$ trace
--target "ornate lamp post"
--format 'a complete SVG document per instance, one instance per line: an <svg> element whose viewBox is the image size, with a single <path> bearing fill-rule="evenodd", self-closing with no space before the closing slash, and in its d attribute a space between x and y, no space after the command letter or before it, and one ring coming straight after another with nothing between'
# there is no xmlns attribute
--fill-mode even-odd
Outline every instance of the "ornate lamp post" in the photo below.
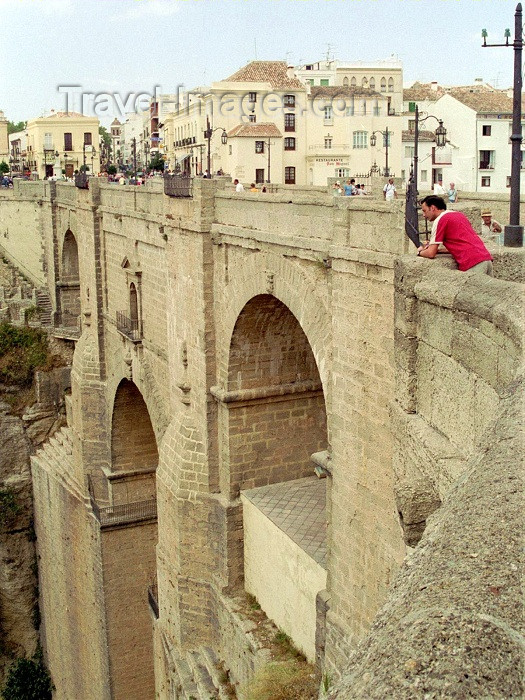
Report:
<svg viewBox="0 0 525 700"><path fill-rule="evenodd" d="M510 46L514 48L513 113L512 134L510 138L512 146L510 208L509 225L504 227L504 245L511 247L523 247L523 226L519 225L521 151L522 136L521 123L522 63L523 32L522 23L522 6L520 2L516 7L515 16L515 37L513 43L509 43L510 29L506 29L504 35L506 42L502 44L486 44L488 33L486 29L482 29L483 47L506 47Z"/></svg>
<svg viewBox="0 0 525 700"><path fill-rule="evenodd" d="M429 117L439 122L435 132L435 142L437 148L443 148L446 143L446 137L447 131L443 125L443 121L433 115L419 116L419 110L416 103L415 116L414 147L414 153L409 180L406 192L405 225L405 230L407 235L417 247L420 245L419 238L418 215L418 204L417 200L418 192L418 153L419 131L419 125L424 123Z"/></svg>
<svg viewBox="0 0 525 700"><path fill-rule="evenodd" d="M390 175L388 161L388 154L391 131L390 132L387 126L384 131L379 130L373 131L370 137L370 145L375 148L377 141L376 134L381 134L383 138L383 146L385 149L385 163L384 176L389 177Z"/></svg>
<svg viewBox="0 0 525 700"><path fill-rule="evenodd" d="M206 124L207 128L204 132L204 137L207 141L207 178L211 178L211 139L214 132L218 130L222 130L221 139L221 143L226 146L227 142L227 134L224 128L220 127L212 128L209 119L208 115L206 119Z"/></svg>
<svg viewBox="0 0 525 700"><path fill-rule="evenodd" d="M91 152L91 172L94 177L94 159L96 155L96 151L93 145Z"/></svg>

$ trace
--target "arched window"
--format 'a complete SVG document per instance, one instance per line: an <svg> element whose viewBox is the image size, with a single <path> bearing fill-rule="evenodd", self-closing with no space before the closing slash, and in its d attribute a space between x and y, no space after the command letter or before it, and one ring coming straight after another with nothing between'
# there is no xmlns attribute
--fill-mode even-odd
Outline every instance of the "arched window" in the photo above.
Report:
<svg viewBox="0 0 525 700"><path fill-rule="evenodd" d="M387 84L386 79L384 76L382 79L381 77L381 84L380 82L381 87L380 88L381 92L386 92L387 88Z"/></svg>
<svg viewBox="0 0 525 700"><path fill-rule="evenodd" d="M130 289L129 293L130 299L130 319L133 321L138 323L139 318L138 307L138 299L137 290L135 284L132 282L130 285Z"/></svg>
<svg viewBox="0 0 525 700"><path fill-rule="evenodd" d="M375 90L375 78L371 76L369 84L370 89Z"/></svg>
<svg viewBox="0 0 525 700"><path fill-rule="evenodd" d="M349 85L349 81L348 77L345 76L343 80L343 86L348 87Z"/></svg>
<svg viewBox="0 0 525 700"><path fill-rule="evenodd" d="M354 75L351 79L351 87L356 87L356 79Z"/></svg>
<svg viewBox="0 0 525 700"><path fill-rule="evenodd" d="M389 92L393 92L394 90L394 81L392 77L390 77L388 81L388 90Z"/></svg>
<svg viewBox="0 0 525 700"><path fill-rule="evenodd" d="M368 79L365 77L363 77L361 83L362 81L362 86L363 88L367 88L368 86Z"/></svg>

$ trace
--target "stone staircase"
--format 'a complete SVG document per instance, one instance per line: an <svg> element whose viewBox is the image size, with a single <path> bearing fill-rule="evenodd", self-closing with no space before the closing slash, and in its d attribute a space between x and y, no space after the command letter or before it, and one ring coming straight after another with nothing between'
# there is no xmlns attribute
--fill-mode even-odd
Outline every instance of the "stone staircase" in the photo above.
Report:
<svg viewBox="0 0 525 700"><path fill-rule="evenodd" d="M234 700L236 696L232 687L224 676L224 672L221 670L218 658L213 650L208 647L202 647L183 653L177 653L172 656L178 680L178 689L175 697L179 700Z"/></svg>
<svg viewBox="0 0 525 700"><path fill-rule="evenodd" d="M41 325L45 327L48 327L52 325L52 308L51 301L47 292L41 289L35 289L35 304L39 311L39 317Z"/></svg>
<svg viewBox="0 0 525 700"><path fill-rule="evenodd" d="M84 497L80 485L75 482L72 477L74 473L72 457L72 441L71 430L68 426L64 426L52 435L38 451L31 457L32 463L50 473L70 491L76 494L80 500Z"/></svg>

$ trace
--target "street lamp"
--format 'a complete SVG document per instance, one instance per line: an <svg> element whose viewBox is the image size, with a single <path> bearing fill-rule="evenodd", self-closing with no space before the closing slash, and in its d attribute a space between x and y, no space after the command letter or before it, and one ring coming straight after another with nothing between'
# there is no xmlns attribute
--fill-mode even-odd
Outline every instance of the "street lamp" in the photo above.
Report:
<svg viewBox="0 0 525 700"><path fill-rule="evenodd" d="M392 132L386 126L385 131L378 130L372 132L370 138L370 145L375 148L377 141L376 134L378 133L383 136L383 146L385 149L385 164L384 177L390 177L388 162L388 152L389 146L390 136Z"/></svg>
<svg viewBox="0 0 525 700"><path fill-rule="evenodd" d="M427 119L431 118L438 121L438 126L434 132L436 147L441 148L445 147L447 130L443 125L443 121L433 115L419 116L419 111L417 103L415 110L414 152L414 153L408 185L406 191L405 226L405 232L415 245L419 248L418 200L417 202L418 190L418 157L419 125L424 123Z"/></svg>
<svg viewBox="0 0 525 700"><path fill-rule="evenodd" d="M520 226L520 179L522 131L521 127L522 57L523 40L522 35L522 6L520 2L516 7L515 16L515 37L513 43L509 43L510 29L506 29L504 34L505 44L486 44L488 33L486 29L482 29L483 47L506 47L510 46L514 48L513 111L512 134L510 138L512 146L509 225L504 227L504 245L511 247L523 247L523 226Z"/></svg>
<svg viewBox="0 0 525 700"><path fill-rule="evenodd" d="M93 176L94 174L94 159L96 155L96 151L94 147L92 147L91 154L91 172Z"/></svg>
<svg viewBox="0 0 525 700"><path fill-rule="evenodd" d="M207 139L207 178L211 178L211 139L214 132L222 129L221 139L221 143L226 146L227 142L227 134L224 128L220 127L212 128L209 119L208 115L206 119L206 124L207 128L204 132L204 138Z"/></svg>

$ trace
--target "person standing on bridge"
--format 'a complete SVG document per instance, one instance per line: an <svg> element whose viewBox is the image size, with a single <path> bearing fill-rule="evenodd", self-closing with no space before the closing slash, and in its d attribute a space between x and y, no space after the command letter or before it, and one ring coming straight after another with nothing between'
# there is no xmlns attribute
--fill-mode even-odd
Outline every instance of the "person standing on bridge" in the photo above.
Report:
<svg viewBox="0 0 525 700"><path fill-rule="evenodd" d="M448 210L443 198L435 195L428 195L422 201L421 205L424 218L433 223L430 241L426 245L418 247L418 256L432 259L436 257L440 244L444 245L457 263L459 270L471 273L485 273L492 276L492 257L480 237L472 227L467 217L461 212Z"/></svg>

